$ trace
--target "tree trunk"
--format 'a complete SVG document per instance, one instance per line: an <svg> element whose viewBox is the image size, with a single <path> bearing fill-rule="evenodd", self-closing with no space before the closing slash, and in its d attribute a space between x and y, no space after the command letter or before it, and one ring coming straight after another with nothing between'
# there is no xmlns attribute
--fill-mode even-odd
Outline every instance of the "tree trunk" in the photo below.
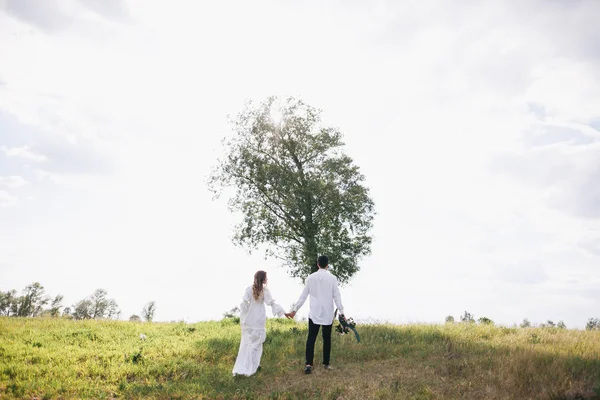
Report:
<svg viewBox="0 0 600 400"><path fill-rule="evenodd" d="M305 189L305 207L304 211L305 221L305 259L306 265L310 265L310 273L316 272L318 268L317 263L318 255L318 249L316 240L316 236L318 231L315 221L313 220L312 203L312 194Z"/></svg>
<svg viewBox="0 0 600 400"><path fill-rule="evenodd" d="M305 248L304 253L305 261L306 265L310 266L310 273L316 272L318 268L317 263L318 255L318 251L314 235L309 234L305 239Z"/></svg>

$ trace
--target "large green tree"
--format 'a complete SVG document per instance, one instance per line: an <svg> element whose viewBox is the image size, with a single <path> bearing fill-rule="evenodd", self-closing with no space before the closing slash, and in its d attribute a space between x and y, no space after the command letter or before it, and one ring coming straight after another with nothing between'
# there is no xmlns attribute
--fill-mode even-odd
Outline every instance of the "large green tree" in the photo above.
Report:
<svg viewBox="0 0 600 400"><path fill-rule="evenodd" d="M347 282L359 269L359 259L370 253L371 237L369 233L374 215L374 204L357 165L343 151L342 134L336 128L321 126L320 111L292 97L281 101L272 96L260 104L249 103L232 121L234 134L224 141L226 154L210 177L209 185L218 196L227 186L235 190L229 201L230 210L242 213L242 219L236 228L234 241L250 250L266 244L267 254L281 259L291 276L304 280L315 269L318 256L322 254L329 256L332 271L342 283Z"/></svg>

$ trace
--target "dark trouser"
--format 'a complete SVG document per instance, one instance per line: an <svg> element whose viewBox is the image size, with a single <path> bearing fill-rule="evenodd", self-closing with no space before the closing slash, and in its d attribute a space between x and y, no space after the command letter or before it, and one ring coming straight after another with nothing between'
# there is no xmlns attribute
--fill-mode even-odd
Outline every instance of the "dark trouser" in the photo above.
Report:
<svg viewBox="0 0 600 400"><path fill-rule="evenodd" d="M313 365L314 353L314 348L320 327L322 326L323 348L323 365L329 365L330 359L331 345L331 341L332 325L322 325L314 324L310 318L309 321L308 338L306 344L306 365Z"/></svg>

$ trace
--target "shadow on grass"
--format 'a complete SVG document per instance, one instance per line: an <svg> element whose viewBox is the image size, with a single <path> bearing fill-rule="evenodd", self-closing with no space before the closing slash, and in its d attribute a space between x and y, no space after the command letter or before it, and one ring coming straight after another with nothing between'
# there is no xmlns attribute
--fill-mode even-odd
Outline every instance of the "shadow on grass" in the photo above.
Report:
<svg viewBox="0 0 600 400"><path fill-rule="evenodd" d="M409 394L415 398L459 397L474 398L544 398L556 400L600 399L600 359L592 354L586 356L551 354L529 342L509 346L511 336L519 333L515 328L494 328L484 331L466 329L457 334L440 327L401 326L397 327L377 326L363 326L360 330L363 342L357 344L352 336L335 336L333 345L332 358L340 368L342 376L344 368L375 362L384 362L388 371L378 376L378 397L391 398ZM250 378L232 378L231 371L239 345L239 338L214 338L196 342L189 358L151 366L148 374L161 383L151 385L135 382L124 388L122 395L148 397L206 396L213 398L330 398L347 397L345 386L331 385L281 388L269 388L267 384L270 380L299 375L302 368L306 330L297 326L271 326L264 346L263 371ZM402 380L394 370L395 361L402 362L403 367L418 371L419 381ZM315 357L319 356L321 343L318 339Z"/></svg>
<svg viewBox="0 0 600 400"><path fill-rule="evenodd" d="M121 394L126 397L193 398L200 396L206 396L210 398L252 398L257 393L261 392L261 386L264 386L264 372L262 371L251 377L232 377L232 370L239 347L240 335L232 335L225 337L212 337L191 341L185 356L177 359L153 361L147 358L144 366L129 376L128 382L122 382L119 387ZM305 333L296 326L288 324L274 324L268 332L264 347L262 360L269 365L264 370L274 373L272 365L282 360L277 353L277 349L285 345L296 344L300 340L304 340ZM148 384L148 377L153 382Z"/></svg>

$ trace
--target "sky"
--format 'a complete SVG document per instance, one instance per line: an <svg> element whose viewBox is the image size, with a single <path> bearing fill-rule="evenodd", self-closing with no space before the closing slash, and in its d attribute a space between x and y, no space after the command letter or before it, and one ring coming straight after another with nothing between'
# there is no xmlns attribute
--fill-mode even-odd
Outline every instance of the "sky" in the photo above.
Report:
<svg viewBox="0 0 600 400"><path fill-rule="evenodd" d="M222 313L238 305L256 270L267 270L270 289L278 303L289 309L303 288L275 261L233 245L231 239L238 216L227 209L225 198L214 200L205 182L224 150L220 140L232 133L226 117L238 113L247 100L260 101L271 95L294 96L323 111L323 124L341 129L348 153L360 167L375 203L372 254L360 261L361 270L341 291L346 314L362 321L386 321L394 323L442 323L448 314L457 318L466 311L508 326L527 318L534 323L563 320L570 328L582 328L590 317L600 317L600 33L598 1L534 0L519 2L491 1L222 1L218 2L137 0L0 0L0 290L5 291L39 281L50 295L63 294L65 305L71 305L102 287L118 302L124 319L140 313L145 302L156 301L156 321L221 319ZM296 318L307 317L306 304Z"/></svg>

